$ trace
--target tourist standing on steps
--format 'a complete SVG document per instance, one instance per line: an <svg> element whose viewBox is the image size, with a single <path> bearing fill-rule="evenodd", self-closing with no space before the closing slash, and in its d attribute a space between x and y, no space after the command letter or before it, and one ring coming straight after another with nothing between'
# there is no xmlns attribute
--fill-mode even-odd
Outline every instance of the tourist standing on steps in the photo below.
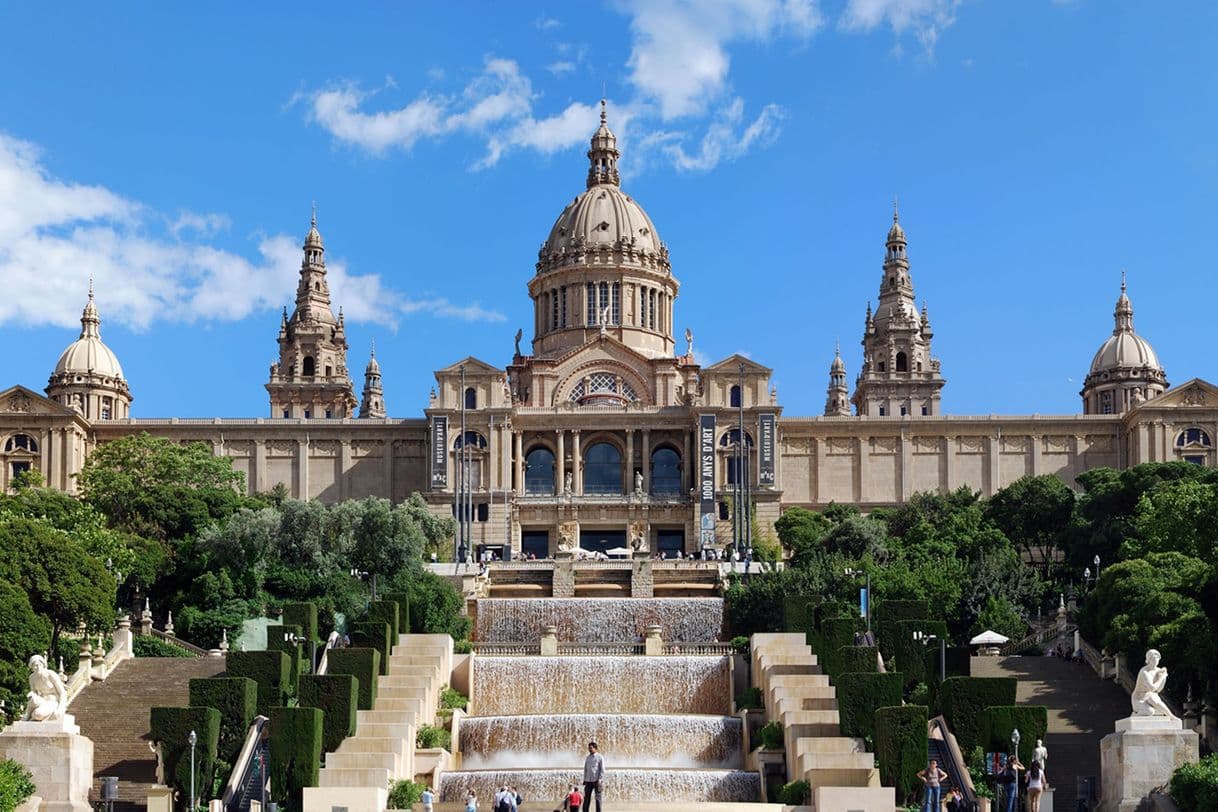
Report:
<svg viewBox="0 0 1218 812"><path fill-rule="evenodd" d="M1040 802L1043 791L1048 787L1047 780L1043 767L1039 761L1034 760L1026 774L1026 779L1028 795L1029 812L1040 812Z"/></svg>
<svg viewBox="0 0 1218 812"><path fill-rule="evenodd" d="M936 759L930 759L928 768L917 773L917 777L921 779L924 785L923 812L940 812L941 806L941 782L949 777L942 771Z"/></svg>
<svg viewBox="0 0 1218 812"><path fill-rule="evenodd" d="M1005 812L1016 812L1019 783L1018 771L1025 768L1019 761L1017 755L1011 755L1008 760L1005 767L997 779L998 784L1002 785L1005 795Z"/></svg>
<svg viewBox="0 0 1218 812"><path fill-rule="evenodd" d="M477 806L476 794L473 790L469 790L466 795L465 804L465 812L477 812L478 807Z"/></svg>
<svg viewBox="0 0 1218 812"><path fill-rule="evenodd" d="M420 799L423 808L423 812L433 812L434 795L429 787L425 787L421 795Z"/></svg>
<svg viewBox="0 0 1218 812"><path fill-rule="evenodd" d="M601 812L601 785L604 775L604 759L599 753L597 743L593 741L588 744L588 752L584 765L584 789L583 812L589 812L593 793L596 795L596 812Z"/></svg>

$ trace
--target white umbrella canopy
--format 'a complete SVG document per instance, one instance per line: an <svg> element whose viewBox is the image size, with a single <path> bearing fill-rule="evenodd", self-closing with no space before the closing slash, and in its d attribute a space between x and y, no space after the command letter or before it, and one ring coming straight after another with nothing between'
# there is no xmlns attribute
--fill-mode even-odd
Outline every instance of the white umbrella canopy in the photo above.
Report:
<svg viewBox="0 0 1218 812"><path fill-rule="evenodd" d="M609 548L605 551L608 556L626 556L631 554L632 550L624 547Z"/></svg>
<svg viewBox="0 0 1218 812"><path fill-rule="evenodd" d="M970 640L970 645L1000 645L1004 643L1009 642L1009 638L991 630L986 630Z"/></svg>

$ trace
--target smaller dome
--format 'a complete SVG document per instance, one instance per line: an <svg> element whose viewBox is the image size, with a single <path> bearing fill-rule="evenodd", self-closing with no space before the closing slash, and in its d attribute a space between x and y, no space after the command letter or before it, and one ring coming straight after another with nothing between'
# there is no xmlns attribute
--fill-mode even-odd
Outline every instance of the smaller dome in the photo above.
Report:
<svg viewBox="0 0 1218 812"><path fill-rule="evenodd" d="M888 242L905 241L906 239L905 234L902 228L894 217L894 222L889 231L887 237Z"/></svg>
<svg viewBox="0 0 1218 812"><path fill-rule="evenodd" d="M370 359L366 367L366 374L371 375L373 374L380 375L380 368L374 354Z"/></svg>
<svg viewBox="0 0 1218 812"><path fill-rule="evenodd" d="M1136 333L1131 331L1118 333L1108 338L1101 346L1093 358L1090 369L1091 373L1120 369L1142 369L1148 367L1160 372L1162 368L1156 354L1148 341Z"/></svg>
<svg viewBox="0 0 1218 812"><path fill-rule="evenodd" d="M80 337L65 349L56 364L53 374L86 374L123 380L122 368L115 354L100 338L100 318L90 289L89 299L83 311L81 320L82 326Z"/></svg>

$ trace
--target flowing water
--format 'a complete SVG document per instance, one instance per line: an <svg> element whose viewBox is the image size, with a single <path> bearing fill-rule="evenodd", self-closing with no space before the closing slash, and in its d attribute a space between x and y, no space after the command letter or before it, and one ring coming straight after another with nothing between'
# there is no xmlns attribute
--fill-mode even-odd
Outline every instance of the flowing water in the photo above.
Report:
<svg viewBox="0 0 1218 812"><path fill-rule="evenodd" d="M494 770L525 767L582 768L587 742L594 739L616 768L736 769L743 767L741 719L733 717L697 715L636 715L600 714L523 715L464 718L459 733L463 770Z"/></svg>
<svg viewBox="0 0 1218 812"><path fill-rule="evenodd" d="M607 803L627 801L746 802L756 801L761 793L759 773L732 770L615 769L609 766L601 788ZM490 809L494 793L501 786L511 784L522 797L525 808L539 810L554 809L572 784L579 784L582 792L582 769L519 769L499 771L456 771L443 773L439 793L441 802L463 801L467 791L473 789L477 795L480 809Z"/></svg>
<svg viewBox="0 0 1218 812"><path fill-rule="evenodd" d="M472 673L471 712L478 716L504 716L534 714L584 714L607 713L638 714L695 714L728 715L730 711L729 661L727 656L552 656L546 657L476 656Z"/></svg>
<svg viewBox="0 0 1218 812"><path fill-rule="evenodd" d="M625 642L643 638L648 625L661 625L664 641L709 642L720 639L723 625L723 602L721 598L562 598L502 599L484 598L477 601L476 640L488 642L537 642L546 626L556 626L558 640L585 642Z"/></svg>

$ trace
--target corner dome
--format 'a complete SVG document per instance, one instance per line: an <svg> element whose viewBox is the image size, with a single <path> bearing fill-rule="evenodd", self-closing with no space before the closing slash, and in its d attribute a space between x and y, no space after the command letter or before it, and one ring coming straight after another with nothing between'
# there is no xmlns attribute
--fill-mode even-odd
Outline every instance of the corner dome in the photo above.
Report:
<svg viewBox="0 0 1218 812"><path fill-rule="evenodd" d="M122 369L116 355L100 338L100 319L94 302L92 290L90 290L89 299L83 311L81 320L82 326L81 336L64 350L57 362L53 374L57 376L67 374L83 374L120 380L124 379Z"/></svg>

